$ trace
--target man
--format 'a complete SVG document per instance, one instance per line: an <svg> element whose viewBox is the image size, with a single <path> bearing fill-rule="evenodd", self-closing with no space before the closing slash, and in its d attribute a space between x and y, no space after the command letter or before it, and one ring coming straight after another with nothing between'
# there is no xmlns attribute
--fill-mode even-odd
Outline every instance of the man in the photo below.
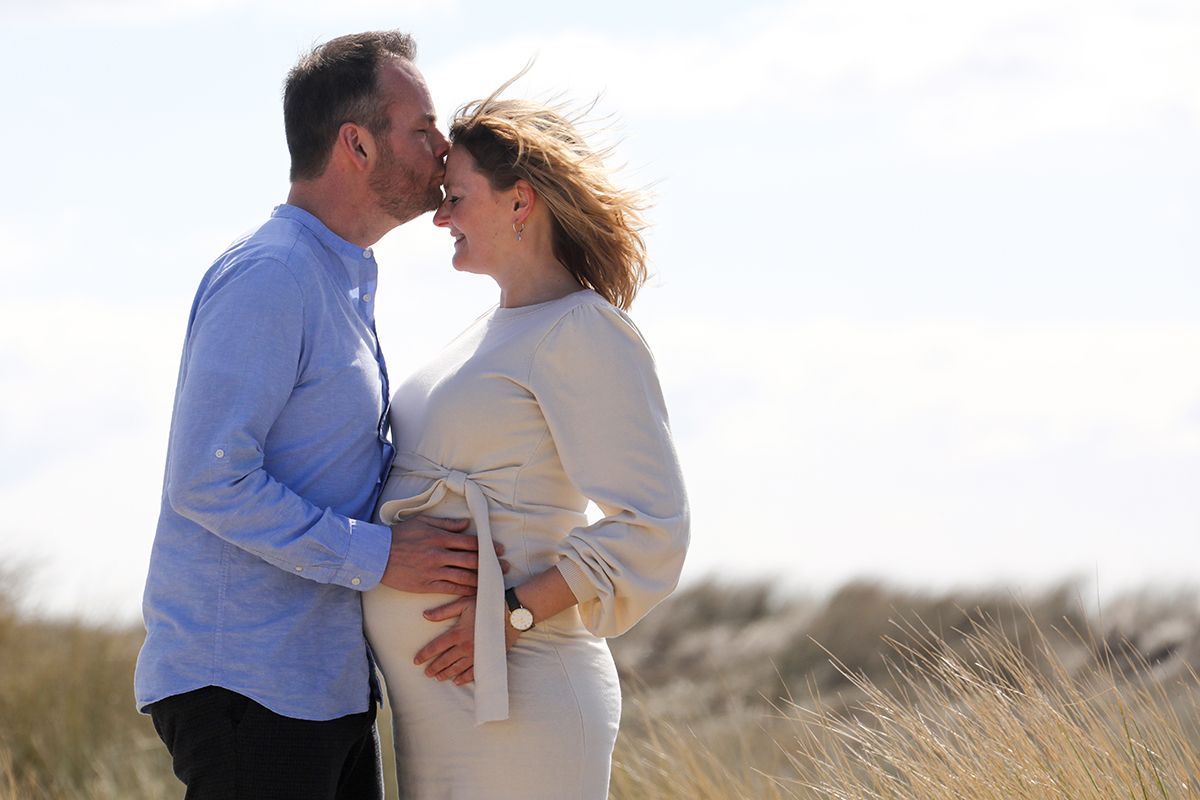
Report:
<svg viewBox="0 0 1200 800"><path fill-rule="evenodd" d="M467 522L418 518L390 528L369 521L393 454L386 437L389 383L373 325L377 267L370 247L392 228L438 207L448 143L438 130L429 93L413 62L416 47L409 36L391 31L342 36L314 49L288 75L284 98L285 130L292 162L289 200L266 223L223 253L204 277L192 307L177 385L161 510L143 602L147 635L134 676L138 708L150 714L190 798L382 798L375 716L376 690L363 632L359 593L380 583L404 591L474 594L476 537L461 535Z"/></svg>

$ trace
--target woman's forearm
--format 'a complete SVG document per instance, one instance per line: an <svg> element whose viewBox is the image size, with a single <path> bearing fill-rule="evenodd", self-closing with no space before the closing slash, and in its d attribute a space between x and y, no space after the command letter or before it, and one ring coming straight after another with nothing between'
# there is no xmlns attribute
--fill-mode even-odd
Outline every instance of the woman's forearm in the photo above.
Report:
<svg viewBox="0 0 1200 800"><path fill-rule="evenodd" d="M577 604L577 599L557 567L551 567L512 588L522 606L532 613L535 625Z"/></svg>

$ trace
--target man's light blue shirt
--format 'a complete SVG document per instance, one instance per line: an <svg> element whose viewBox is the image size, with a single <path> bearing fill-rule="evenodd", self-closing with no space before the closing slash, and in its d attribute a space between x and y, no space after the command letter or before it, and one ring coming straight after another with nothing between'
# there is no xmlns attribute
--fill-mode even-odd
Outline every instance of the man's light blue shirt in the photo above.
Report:
<svg viewBox="0 0 1200 800"><path fill-rule="evenodd" d="M139 709L157 700L212 684L233 690L289 717L323 720L368 710L372 691L371 668L363 632L360 593L378 584L389 556L390 528L369 522L393 451L387 440L388 376L373 324L377 267L373 253L339 238L310 213L283 204L264 225L223 252L202 280L191 310L176 391L159 521L142 605L147 635L136 666L135 691Z"/></svg>

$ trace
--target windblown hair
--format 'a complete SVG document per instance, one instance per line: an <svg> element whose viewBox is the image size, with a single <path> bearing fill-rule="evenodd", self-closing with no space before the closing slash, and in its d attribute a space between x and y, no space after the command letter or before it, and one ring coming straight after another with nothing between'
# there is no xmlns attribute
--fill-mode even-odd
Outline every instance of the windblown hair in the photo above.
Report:
<svg viewBox="0 0 1200 800"><path fill-rule="evenodd" d="M396 31L372 31L338 37L316 47L299 61L288 74L284 89L284 115L286 139L291 158L291 181L318 178L325 170L341 126L348 122L360 124L374 135L384 135L390 126L386 106L378 92L377 78L379 65L388 58L416 59L416 43L410 35Z"/></svg>
<svg viewBox="0 0 1200 800"><path fill-rule="evenodd" d="M576 127L584 113L572 114L562 108L523 100L498 100L498 95L525 72L521 72L486 99L472 101L458 110L450 127L450 142L467 150L495 191L509 189L520 178L531 184L548 208L553 221L552 242L554 257L582 283L616 306L627 311L647 277L646 248L640 232L645 226L642 213L648 205L642 192L616 188L602 160L609 152L592 150Z"/></svg>

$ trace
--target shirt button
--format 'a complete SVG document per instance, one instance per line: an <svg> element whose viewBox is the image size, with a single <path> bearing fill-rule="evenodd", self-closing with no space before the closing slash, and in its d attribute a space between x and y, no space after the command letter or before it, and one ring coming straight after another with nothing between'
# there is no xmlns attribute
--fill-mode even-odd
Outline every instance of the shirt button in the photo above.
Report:
<svg viewBox="0 0 1200 800"><path fill-rule="evenodd" d="M294 570L298 573L303 572L303 567L301 566L296 566Z"/></svg>
<svg viewBox="0 0 1200 800"><path fill-rule="evenodd" d="M367 302L369 303L371 299L371 297L370 293L366 293L361 296L363 297L362 298L363 302Z"/></svg>
<svg viewBox="0 0 1200 800"><path fill-rule="evenodd" d="M361 578L357 577L355 577L351 579L351 583L353 586L357 586L361 584Z"/></svg>
<svg viewBox="0 0 1200 800"><path fill-rule="evenodd" d="M373 254L372 250L369 248L363 250L362 255L364 259L368 259L372 258Z"/></svg>
<svg viewBox="0 0 1200 800"><path fill-rule="evenodd" d="M222 449L217 449L214 454L216 458L224 458L226 452Z"/></svg>

